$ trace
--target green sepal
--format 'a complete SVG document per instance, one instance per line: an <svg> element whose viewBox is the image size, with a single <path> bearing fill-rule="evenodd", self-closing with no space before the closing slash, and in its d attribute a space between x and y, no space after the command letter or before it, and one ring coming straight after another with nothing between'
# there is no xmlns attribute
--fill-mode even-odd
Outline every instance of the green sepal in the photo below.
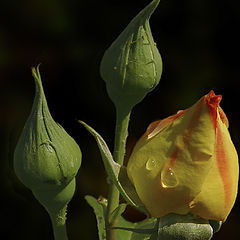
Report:
<svg viewBox="0 0 240 240"><path fill-rule="evenodd" d="M119 191L123 197L127 202L129 204L134 207L143 211L143 205L140 201L136 194L137 193L132 193L134 191L134 187L128 187L130 186L130 182L127 184L125 181L124 185L124 186L120 183L124 181L123 180L122 176L124 175L126 176L126 172L125 168L118 164L114 161L111 153L106 143L102 137L92 128L85 123L81 121L79 121L94 137L97 142L98 146L100 150L103 162L107 173L110 180L114 184L115 184ZM128 195L127 191L129 190L127 189L131 189L132 192ZM121 176L121 181L119 180L119 176ZM128 182L127 178L124 180ZM123 187L127 185L126 189Z"/></svg>
<svg viewBox="0 0 240 240"><path fill-rule="evenodd" d="M106 229L105 216L106 206L104 202L100 199L98 200L91 196L85 196L85 198L89 205L93 208L96 218L97 222L98 232L99 240L106 240Z"/></svg>
<svg viewBox="0 0 240 240"><path fill-rule="evenodd" d="M210 220L209 221L209 222L212 228L213 228L213 232L215 233L219 231L220 230L222 225L222 221Z"/></svg>
<svg viewBox="0 0 240 240"><path fill-rule="evenodd" d="M160 218L158 230L158 235L159 239L170 240L176 240L174 239L183 240L209 240L212 238L213 234L213 230L211 226L208 221L199 217L195 216L191 214L184 215L174 214L172 213Z"/></svg>
<svg viewBox="0 0 240 240"><path fill-rule="evenodd" d="M143 99L147 93L153 90L157 85L159 83L162 71L162 62L160 54L153 39L149 23L149 19L161 0L154 0L149 4L133 19L119 36L105 52L100 65L100 72L103 79L106 83L107 90L109 96L116 106L115 107L129 110Z"/></svg>

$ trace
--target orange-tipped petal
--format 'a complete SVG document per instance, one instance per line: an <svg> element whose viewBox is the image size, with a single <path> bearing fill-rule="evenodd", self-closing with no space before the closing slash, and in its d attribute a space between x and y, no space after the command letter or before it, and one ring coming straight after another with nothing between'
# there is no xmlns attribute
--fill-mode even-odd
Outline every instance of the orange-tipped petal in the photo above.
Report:
<svg viewBox="0 0 240 240"><path fill-rule="evenodd" d="M204 218L225 221L231 210L235 201L237 193L238 181L239 170L237 153L233 144L225 123L222 120L220 113L223 112L220 108L219 111L217 123L216 134L215 153L213 157L213 165L205 181L201 192L194 200L195 206L192 210L192 212Z"/></svg>

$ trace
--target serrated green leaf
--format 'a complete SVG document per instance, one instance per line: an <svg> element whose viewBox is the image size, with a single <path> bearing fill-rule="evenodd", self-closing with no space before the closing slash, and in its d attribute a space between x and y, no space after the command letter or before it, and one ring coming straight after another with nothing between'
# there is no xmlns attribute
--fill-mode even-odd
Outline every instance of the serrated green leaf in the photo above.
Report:
<svg viewBox="0 0 240 240"><path fill-rule="evenodd" d="M98 146L100 150L105 169L111 181L115 184L119 191L127 202L128 203L134 207L138 208L138 206L134 200L128 195L123 187L119 181L118 177L120 172L121 166L114 161L111 153L106 143L102 137L92 128L82 121L79 121L94 137L97 142Z"/></svg>
<svg viewBox="0 0 240 240"><path fill-rule="evenodd" d="M93 197L88 195L89 196L85 196L85 198L89 205L93 208L96 218L97 222L98 232L99 240L106 240L106 236L105 219L105 205L100 201L99 201Z"/></svg>

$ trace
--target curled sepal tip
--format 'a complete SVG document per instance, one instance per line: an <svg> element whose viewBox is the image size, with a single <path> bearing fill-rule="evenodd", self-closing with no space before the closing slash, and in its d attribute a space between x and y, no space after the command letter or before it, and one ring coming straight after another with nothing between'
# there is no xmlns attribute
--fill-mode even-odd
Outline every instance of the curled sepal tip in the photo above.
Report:
<svg viewBox="0 0 240 240"><path fill-rule="evenodd" d="M102 59L100 67L100 72L102 77L106 83L108 93L111 99L118 108L130 109L144 98L146 94L154 89L157 85L159 83L162 71L162 62L160 54L153 39L149 23L149 19L161 0L153 0L150 4L143 9L129 24L119 36L106 51Z"/></svg>
<svg viewBox="0 0 240 240"><path fill-rule="evenodd" d="M14 169L16 174L25 186L32 190L35 196L48 211L56 213L70 201L73 195L75 188L75 178L81 163L81 151L77 144L72 137L70 137L62 127L53 120L49 111L43 88L39 71L39 66L37 69L33 68L32 72L35 82L36 91L31 113L30 114L18 141L14 154Z"/></svg>

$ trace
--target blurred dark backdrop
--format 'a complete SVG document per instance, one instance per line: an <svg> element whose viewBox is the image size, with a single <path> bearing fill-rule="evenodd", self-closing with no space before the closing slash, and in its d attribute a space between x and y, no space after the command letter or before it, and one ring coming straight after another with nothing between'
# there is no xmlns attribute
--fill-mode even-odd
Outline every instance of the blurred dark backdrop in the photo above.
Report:
<svg viewBox="0 0 240 240"><path fill-rule="evenodd" d="M77 142L80 146L83 154L83 162L77 180L77 191L69 206L67 223L69 239L97 239L95 217L83 198L86 194L107 196L107 185L102 162L95 141L77 122L79 118L92 126L102 135L112 150L115 119L115 110L105 91L105 86L99 75L99 64L104 51L138 12L150 2L150 0L105 0L101 1L61 0L19 0L0 1L0 159L0 214L2 222L0 226L0 239L52 239L52 232L48 215L31 194L18 180L13 171L13 150L30 110L34 94L34 84L30 68L42 62L40 70L46 95L51 113L55 120L60 123ZM133 145L138 137L143 133L150 122L167 116L190 106L202 96L212 89L218 94L223 94L223 99L221 104L229 119L232 138L239 153L239 85L239 39L240 11L238 1L216 0L162 0L151 20L151 26L154 38L162 55L164 65L162 78L158 87L133 109L129 131L129 146ZM239 197L232 211L221 231L215 235L213 239L239 238L240 232ZM142 217L129 210L127 218L136 221Z"/></svg>

